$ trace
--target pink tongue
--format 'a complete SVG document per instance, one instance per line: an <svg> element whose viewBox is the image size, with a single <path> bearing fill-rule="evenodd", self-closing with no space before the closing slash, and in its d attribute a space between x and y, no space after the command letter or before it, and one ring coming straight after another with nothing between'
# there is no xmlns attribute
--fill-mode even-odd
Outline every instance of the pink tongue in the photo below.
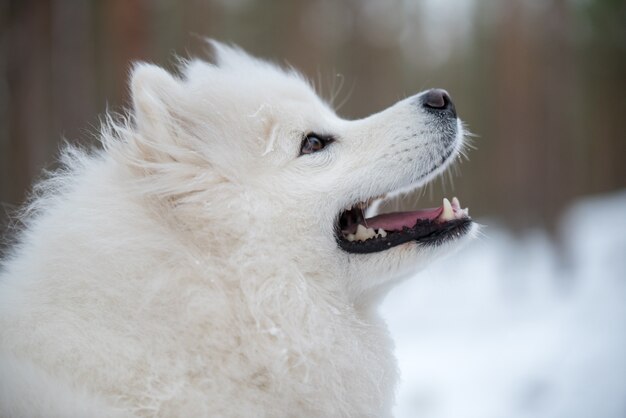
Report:
<svg viewBox="0 0 626 418"><path fill-rule="evenodd" d="M433 208L410 212L399 212L379 215L371 218L366 219L367 227L373 228L377 230L381 228L387 231L401 231L405 227L412 228L419 219L426 220L435 220L442 212L444 207L439 207L437 208Z"/></svg>

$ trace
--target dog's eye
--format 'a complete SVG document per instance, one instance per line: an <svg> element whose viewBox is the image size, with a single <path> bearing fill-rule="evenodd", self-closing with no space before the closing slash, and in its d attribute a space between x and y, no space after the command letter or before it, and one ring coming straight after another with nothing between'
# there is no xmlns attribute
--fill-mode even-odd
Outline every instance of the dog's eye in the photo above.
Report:
<svg viewBox="0 0 626 418"><path fill-rule="evenodd" d="M328 137L324 137L313 133L307 135L302 142L301 146L300 155L309 154L319 151L325 148L326 145L332 142L332 138Z"/></svg>

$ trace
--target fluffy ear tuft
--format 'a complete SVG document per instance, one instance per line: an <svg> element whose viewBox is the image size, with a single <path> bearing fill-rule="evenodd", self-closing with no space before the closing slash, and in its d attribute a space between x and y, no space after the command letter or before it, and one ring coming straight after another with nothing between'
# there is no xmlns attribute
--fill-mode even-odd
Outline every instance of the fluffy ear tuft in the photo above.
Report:
<svg viewBox="0 0 626 418"><path fill-rule="evenodd" d="M206 40L212 48L214 52L215 62L218 67L236 69L254 66L266 66L268 63L250 55L242 49L234 45L228 45L212 39L206 39Z"/></svg>
<svg viewBox="0 0 626 418"><path fill-rule="evenodd" d="M176 103L178 91L178 81L169 73L165 70L155 65L144 63L137 63L132 70L131 83L131 92L135 118L138 128L145 133L152 135L163 134L171 122L171 104Z"/></svg>

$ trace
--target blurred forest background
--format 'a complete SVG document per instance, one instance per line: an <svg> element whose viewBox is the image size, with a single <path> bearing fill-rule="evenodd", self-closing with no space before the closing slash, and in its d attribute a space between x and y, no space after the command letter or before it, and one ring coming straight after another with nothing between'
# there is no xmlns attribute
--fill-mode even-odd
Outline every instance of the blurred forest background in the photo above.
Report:
<svg viewBox="0 0 626 418"><path fill-rule="evenodd" d="M6 221L6 211L18 206L43 167L51 167L62 140L95 144L100 115L108 109L119 111L128 104L127 76L133 61L148 60L175 70L175 54L210 57L202 36L236 43L253 54L293 65L318 84L327 98L343 84L338 101L346 101L338 113L349 118L363 117L428 87L443 87L450 92L460 114L476 137L469 161L423 194L419 206L439 205L441 196L457 194L474 216L495 218L512 227L552 227L563 209L578 197L626 188L626 135L623 122L626 115L626 2L622 0L343 0L213 0L177 1L155 0L0 0L0 200L2 207L0 222Z"/></svg>

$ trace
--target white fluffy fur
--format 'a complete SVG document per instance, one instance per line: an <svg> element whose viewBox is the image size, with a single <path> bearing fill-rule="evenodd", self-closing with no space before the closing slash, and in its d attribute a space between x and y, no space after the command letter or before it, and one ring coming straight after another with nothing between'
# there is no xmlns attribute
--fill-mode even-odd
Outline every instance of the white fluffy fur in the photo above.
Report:
<svg viewBox="0 0 626 418"><path fill-rule="evenodd" d="M87 153L70 147L63 152L63 169L40 184L23 220L25 226L0 275L0 417L383 417L391 415L397 372L387 329L375 311L379 299L398 277L457 247L461 240L438 247L424 247L411 243L370 255L351 255L337 248L332 231L336 215L345 207L372 196L425 183L442 171L447 162L437 168L445 149L443 137L452 135L456 152L462 144L461 123L454 132L442 132L410 97L367 119L348 121L338 118L298 74L248 56L242 51L215 43L217 63L186 61L177 77L154 65L137 64L132 75L133 110L125 121L109 121L102 133L103 150ZM338 140L322 152L298 157L302 136L309 132L334 134Z"/></svg>

